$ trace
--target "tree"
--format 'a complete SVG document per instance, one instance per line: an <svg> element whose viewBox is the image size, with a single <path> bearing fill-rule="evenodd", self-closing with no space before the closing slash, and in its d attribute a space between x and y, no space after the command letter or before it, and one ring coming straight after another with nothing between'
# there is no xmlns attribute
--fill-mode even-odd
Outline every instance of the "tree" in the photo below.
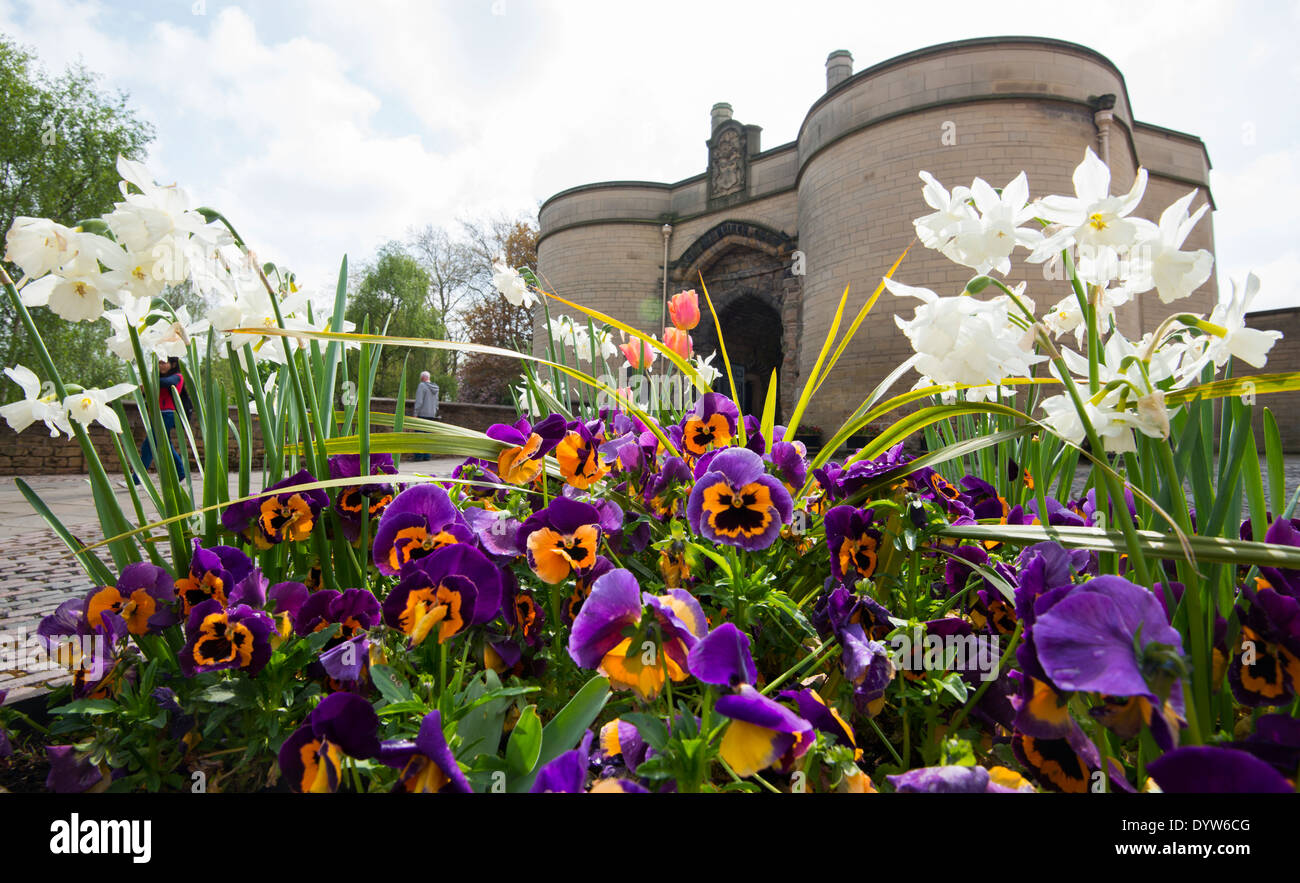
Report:
<svg viewBox="0 0 1300 883"><path fill-rule="evenodd" d="M362 271L356 290L350 297L345 317L360 329L368 319L370 333L385 333L390 336L444 339L447 333L440 316L428 305L432 279L420 263L399 242L390 242L381 249L374 260ZM451 370L449 354L441 351L385 346L379 354L374 391L377 396L393 396L397 394L403 361L407 362L406 388L411 395L422 371L429 370L445 399L455 394L456 380Z"/></svg>
<svg viewBox="0 0 1300 883"><path fill-rule="evenodd" d="M531 352L534 320L532 310L510 304L495 288L492 282L492 264L499 255L512 268L536 268L537 228L527 219L512 220L497 219L477 224L463 223L469 245L475 256L474 274L466 284L472 292L469 305L460 313L467 339L471 342ZM469 353L464 360L460 372L462 400L480 403L511 404L510 386L518 383L521 373L518 361L504 357Z"/></svg>
<svg viewBox="0 0 1300 883"><path fill-rule="evenodd" d="M464 330L459 321L460 308L471 293L467 286L476 273L477 258L473 249L465 242L456 239L444 228L427 225L421 229L408 231L408 245L411 253L430 277L429 306L439 317L450 338L463 339ZM450 352L450 372L454 374L457 370L459 352Z"/></svg>
<svg viewBox="0 0 1300 883"><path fill-rule="evenodd" d="M97 76L79 65L70 66L60 77L48 77L30 52L0 35L0 113L5 123L0 129L0 231L8 233L16 217L44 217L69 226L107 212L121 197L116 162L117 155L142 160L145 147L153 140L153 127L137 118L125 93L100 92ZM106 351L107 323L69 323L44 308L33 311L34 320L54 360L67 380L87 386L108 386L124 377L121 363ZM34 348L13 311L6 309L0 322L0 348L6 366L40 364ZM21 394L10 383L0 396L9 399ZM18 279L18 268L6 263L6 271Z"/></svg>

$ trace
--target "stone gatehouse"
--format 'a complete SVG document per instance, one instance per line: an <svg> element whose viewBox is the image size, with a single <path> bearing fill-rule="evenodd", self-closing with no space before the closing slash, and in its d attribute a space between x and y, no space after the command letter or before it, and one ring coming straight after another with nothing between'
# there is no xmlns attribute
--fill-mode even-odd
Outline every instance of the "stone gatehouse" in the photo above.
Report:
<svg viewBox="0 0 1300 883"><path fill-rule="evenodd" d="M650 332L662 332L665 283L668 295L706 283L718 311L731 363L744 368L742 407L759 412L774 368L778 377L779 419L786 418L829 330L841 293L849 286L849 316L853 316L914 236L911 220L927 213L917 172L927 170L950 188L981 176L996 188L1026 170L1032 195L1073 194L1071 174L1089 146L1112 168L1112 193L1128 190L1140 165L1150 178L1138 215L1156 221L1164 208L1192 189L1199 191L1192 209L1209 200L1207 151L1200 138L1136 120L1122 74L1107 58L1081 45L1046 38L1010 37L966 40L913 51L853 73L851 55L840 49L826 59L826 91L813 101L794 141L764 149L759 126L738 121L727 103L712 108L703 173L675 183L620 181L584 184L551 196L540 208L539 269L550 289ZM911 350L891 315L912 309L884 294L814 401L804 422L833 430ZM918 245L910 252L895 278L946 293L955 293L971 273ZM1009 282L1028 281L1028 293L1041 309L1065 297L1067 284L1017 260ZM1152 329L1171 310L1151 294L1120 310L1125 334ZM1177 308L1207 313L1217 297L1214 278ZM1212 214L1205 215L1184 246L1213 250ZM697 352L707 353L717 346L708 316L694 333Z"/></svg>

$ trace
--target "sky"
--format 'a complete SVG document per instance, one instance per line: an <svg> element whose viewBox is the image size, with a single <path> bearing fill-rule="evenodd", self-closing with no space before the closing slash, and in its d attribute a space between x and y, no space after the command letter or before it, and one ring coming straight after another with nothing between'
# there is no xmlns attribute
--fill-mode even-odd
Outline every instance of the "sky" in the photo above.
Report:
<svg viewBox="0 0 1300 883"><path fill-rule="evenodd" d="M360 261L413 226L454 225L457 219L534 212L543 199L569 186L607 179L675 181L704 171L709 108L718 100L732 103L737 119L762 126L767 148L793 140L810 105L824 91L826 54L848 48L857 70L907 51L950 40L1011 34L1054 37L1084 44L1109 57L1123 72L1138 119L1202 136L1210 154L1219 285L1254 271L1263 284L1252 310L1300 305L1300 54L1300 2L1200 0L1072 4L1004 2L848 3L688 2L621 3L608 0L444 0L437 2L329 0L138 0L0 0L0 31L34 50L51 74L78 60L103 77L103 86L126 91L139 114L157 129L146 163L161 183L178 182L202 204L222 209L263 259L285 263L310 284L332 289L341 256Z"/></svg>

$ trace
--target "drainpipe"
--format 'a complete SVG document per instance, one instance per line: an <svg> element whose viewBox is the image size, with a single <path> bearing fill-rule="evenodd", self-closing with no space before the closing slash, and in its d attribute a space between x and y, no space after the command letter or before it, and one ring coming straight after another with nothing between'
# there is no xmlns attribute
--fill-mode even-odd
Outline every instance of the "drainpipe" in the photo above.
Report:
<svg viewBox="0 0 1300 883"><path fill-rule="evenodd" d="M665 223L660 229L663 236L663 267L661 325L660 335L662 335L667 322L668 258L669 241L673 229L671 225Z"/></svg>
<svg viewBox="0 0 1300 883"><path fill-rule="evenodd" d="M1116 97L1113 93L1094 97L1090 101L1094 110L1094 122L1098 132L1099 149L1102 161L1110 168L1110 152L1109 147L1110 133L1114 117L1113 111L1116 101Z"/></svg>

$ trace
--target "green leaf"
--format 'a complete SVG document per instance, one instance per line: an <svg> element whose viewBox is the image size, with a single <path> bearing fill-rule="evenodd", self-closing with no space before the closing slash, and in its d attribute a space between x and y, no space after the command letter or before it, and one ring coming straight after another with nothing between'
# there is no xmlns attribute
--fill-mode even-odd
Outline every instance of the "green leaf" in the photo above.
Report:
<svg viewBox="0 0 1300 883"><path fill-rule="evenodd" d="M53 715L83 714L88 715L99 715L118 711L122 708L115 701L108 699L82 699L51 709L49 713Z"/></svg>
<svg viewBox="0 0 1300 883"><path fill-rule="evenodd" d="M523 776L534 772L541 754L543 733L542 726L534 705L529 705L523 710L508 740L506 755L509 772L516 776Z"/></svg>
<svg viewBox="0 0 1300 883"><path fill-rule="evenodd" d="M534 771L510 784L509 790L514 793L528 792L536 776L536 770L575 746L609 699L609 683L606 678L598 676L589 680L543 729L543 739L541 751Z"/></svg>
<svg viewBox="0 0 1300 883"><path fill-rule="evenodd" d="M382 696L390 703L406 702L414 699L414 695L406 681L394 670L386 665L371 665L370 671L372 680Z"/></svg>
<svg viewBox="0 0 1300 883"><path fill-rule="evenodd" d="M664 752L669 741L669 731L663 721L657 716L644 713L627 713L620 716L620 719L635 726L642 738L657 752Z"/></svg>

